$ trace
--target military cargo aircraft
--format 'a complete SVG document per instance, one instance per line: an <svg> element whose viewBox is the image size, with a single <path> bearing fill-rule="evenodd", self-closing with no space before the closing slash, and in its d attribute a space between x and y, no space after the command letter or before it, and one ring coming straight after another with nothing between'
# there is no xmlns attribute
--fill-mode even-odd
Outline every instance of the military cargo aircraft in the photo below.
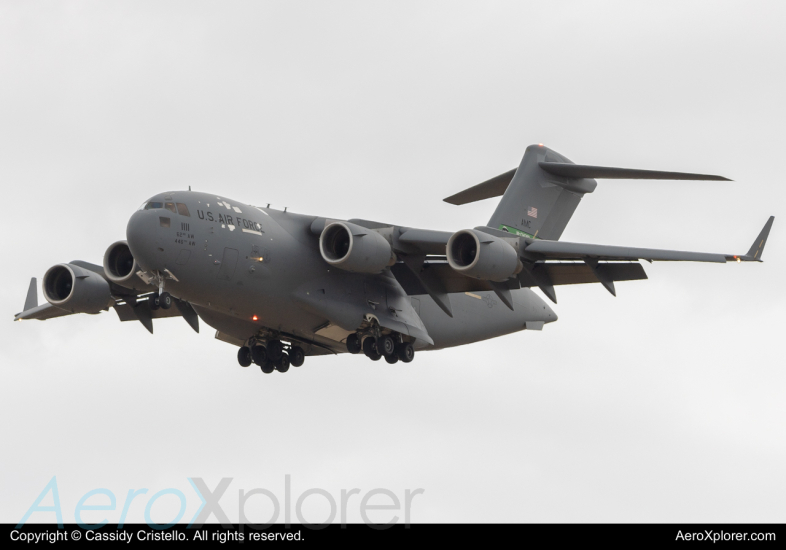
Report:
<svg viewBox="0 0 786 550"><path fill-rule="evenodd" d="M122 321L138 321L152 334L154 318L181 317L197 332L200 318L217 331L216 338L237 346L240 366L258 365L265 374L303 365L305 357L346 352L392 363L413 361L416 350L432 350L463 345L524 330L539 330L558 319L552 308L531 289L535 287L556 304L555 286L597 282L615 296L615 282L647 279L640 261L759 262L774 218L770 217L747 253L737 255L636 248L567 242L558 240L583 196L596 190L596 179L727 180L721 176L579 165L541 144L528 147L518 168L444 199L454 205L503 196L487 225L451 232L426 230L361 219L339 220L254 206L208 193L185 191L164 192L145 201L129 220L125 239L108 246L101 266L79 260L55 265L44 274L42 287L47 303L38 306L35 277L31 280L24 308L14 319L47 319L79 313L95 314L113 308Z"/></svg>

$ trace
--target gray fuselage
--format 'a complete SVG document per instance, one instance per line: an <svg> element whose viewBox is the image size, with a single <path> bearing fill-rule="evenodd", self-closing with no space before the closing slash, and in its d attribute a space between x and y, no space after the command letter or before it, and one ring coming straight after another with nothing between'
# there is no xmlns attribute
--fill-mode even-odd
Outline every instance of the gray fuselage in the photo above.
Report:
<svg viewBox="0 0 786 550"><path fill-rule="evenodd" d="M415 348L437 349L470 343L522 330L529 324L533 328L558 319L550 307L528 288L513 290L514 311L505 307L493 292L452 293L453 318L444 313L429 295L402 296L406 302L400 300L401 288L390 274L349 273L324 262L319 249L319 237L310 230L317 216L309 216L256 207L206 193L187 191L156 194L131 216L127 229L128 246L140 267L149 272L168 272L172 277L166 280L166 290L175 297L190 302L204 322L239 343L266 329L294 336L304 343L313 342L306 354L347 351L341 339L350 331L355 316L359 325L365 312L371 315L412 309L433 341L415 340ZM334 332L323 328L335 321L328 312L337 307L338 303L346 318Z"/></svg>

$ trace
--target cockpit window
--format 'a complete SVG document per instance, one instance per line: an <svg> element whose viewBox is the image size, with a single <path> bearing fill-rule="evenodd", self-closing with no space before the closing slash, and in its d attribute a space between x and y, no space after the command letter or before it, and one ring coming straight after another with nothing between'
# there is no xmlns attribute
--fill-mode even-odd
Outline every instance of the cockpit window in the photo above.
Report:
<svg viewBox="0 0 786 550"><path fill-rule="evenodd" d="M177 213L177 211L174 203L168 202L166 203L165 204L165 208L170 211L174 213Z"/></svg>
<svg viewBox="0 0 786 550"><path fill-rule="evenodd" d="M178 213L181 215L189 217L191 216L187 207L184 203L176 203Z"/></svg>
<svg viewBox="0 0 786 550"><path fill-rule="evenodd" d="M151 201L146 204L144 208L146 210L156 209L160 209L163 208L163 204L160 202L155 202Z"/></svg>

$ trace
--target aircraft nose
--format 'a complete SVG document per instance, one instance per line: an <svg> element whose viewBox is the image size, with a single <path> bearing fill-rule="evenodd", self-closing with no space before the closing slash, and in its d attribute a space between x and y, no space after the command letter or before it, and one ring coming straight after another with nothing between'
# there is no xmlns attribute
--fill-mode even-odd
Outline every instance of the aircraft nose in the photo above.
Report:
<svg viewBox="0 0 786 550"><path fill-rule="evenodd" d="M147 271L158 269L156 259L159 246L157 239L159 220L158 212L151 210L142 210L134 213L129 220L126 232L126 240L133 256L141 267Z"/></svg>

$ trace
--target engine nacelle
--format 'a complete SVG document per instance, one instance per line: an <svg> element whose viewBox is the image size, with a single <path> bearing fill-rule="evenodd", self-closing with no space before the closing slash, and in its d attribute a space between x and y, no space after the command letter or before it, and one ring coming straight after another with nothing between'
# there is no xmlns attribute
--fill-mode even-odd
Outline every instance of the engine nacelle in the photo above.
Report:
<svg viewBox="0 0 786 550"><path fill-rule="evenodd" d="M108 282L99 274L72 264L57 264L49 269L45 274L43 280L43 290L45 298L54 306L76 313L97 313L107 309L112 302L110 287Z"/></svg>
<svg viewBox="0 0 786 550"><path fill-rule="evenodd" d="M523 267L515 249L503 239L475 230L460 230L452 235L447 243L446 252L449 265L455 270L467 276L482 280L503 281L520 272Z"/></svg>
<svg viewBox="0 0 786 550"><path fill-rule="evenodd" d="M360 273L379 273L386 267L395 264L396 257L388 241L380 234L372 230L347 222L333 222L325 227L320 236L320 251L323 258L327 263L343 270Z"/></svg>
<svg viewBox="0 0 786 550"><path fill-rule="evenodd" d="M122 240L116 242L109 246L104 255L103 262L104 273L110 281L123 287L139 291L146 291L155 288L143 282L136 274L141 269L134 258L126 241Z"/></svg>

